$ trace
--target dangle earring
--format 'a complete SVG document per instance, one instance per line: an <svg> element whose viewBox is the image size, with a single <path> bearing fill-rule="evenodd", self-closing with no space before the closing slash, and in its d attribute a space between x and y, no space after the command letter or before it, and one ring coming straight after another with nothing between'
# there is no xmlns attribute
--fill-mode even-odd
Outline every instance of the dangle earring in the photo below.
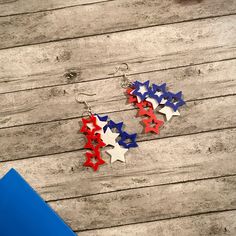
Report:
<svg viewBox="0 0 236 236"><path fill-rule="evenodd" d="M160 85L154 84L150 85L150 80L146 81L143 83L139 81L131 82L127 77L126 73L123 73L123 80L121 84L122 88L126 88L126 92L128 97L128 103L134 104L138 109L137 116L144 116L144 120L143 118L142 121L144 125L144 129L145 133L152 132L159 134L159 129L164 123L164 121L157 119L155 111L159 113L164 114L166 118L166 121L168 121L174 116L179 116L180 114L178 110L179 107L185 104L184 100L182 98L182 92L174 93L168 91L166 87L166 82ZM128 63L123 63L126 67L127 71L129 68ZM115 73L121 68L119 66Z"/></svg>
<svg viewBox="0 0 236 236"><path fill-rule="evenodd" d="M87 109L86 114L87 118L82 118L82 126L80 132L86 136L87 142L83 148L90 149L90 151L85 153L86 159L84 166L93 168L94 171L97 171L99 166L105 164L105 162L101 155L101 149L106 146L110 146L114 147L105 151L111 156L111 163L118 161L125 162L125 158L124 156L128 149L133 147L137 147L136 138L137 134L129 134L123 130L123 122L116 123L107 116L101 116L97 114L92 113L91 108L86 101L79 101L76 97L76 101L80 103L84 103ZM85 95L91 96L90 94L81 93Z"/></svg>

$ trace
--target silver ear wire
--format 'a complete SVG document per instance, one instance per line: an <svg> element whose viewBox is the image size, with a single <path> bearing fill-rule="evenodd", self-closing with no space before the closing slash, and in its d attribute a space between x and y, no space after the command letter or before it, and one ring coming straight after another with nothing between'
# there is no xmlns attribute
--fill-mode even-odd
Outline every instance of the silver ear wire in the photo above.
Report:
<svg viewBox="0 0 236 236"><path fill-rule="evenodd" d="M121 65L117 67L114 73L108 74L110 75L114 75L118 73L120 71L122 71L123 72L122 77L121 86L122 88L126 88L132 85L132 83L129 79L126 73L124 72L129 70L129 65L126 63L122 63ZM126 67L124 70L122 67L122 65L125 65Z"/></svg>
<svg viewBox="0 0 236 236"><path fill-rule="evenodd" d="M90 115L92 115L92 111L91 107L88 103L88 102L84 100L80 100L78 97L78 95L82 94L88 96L93 96L97 94L91 94L83 93L84 92L77 94L77 96L75 98L76 102L85 104L85 106L87 110L86 112Z"/></svg>

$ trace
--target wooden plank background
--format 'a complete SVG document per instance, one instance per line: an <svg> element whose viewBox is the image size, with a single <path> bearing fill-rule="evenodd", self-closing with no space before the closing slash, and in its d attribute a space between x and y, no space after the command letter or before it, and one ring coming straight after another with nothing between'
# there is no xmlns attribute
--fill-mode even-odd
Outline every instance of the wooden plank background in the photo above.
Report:
<svg viewBox="0 0 236 236"><path fill-rule="evenodd" d="M0 0L0 178L12 167L21 173L24 177L71 227L79 235L112 236L116 235L207 236L236 235L236 82L235 77L236 67L236 1L206 0L106 0L72 0L68 1L42 0ZM85 107L77 102L76 97L89 102L93 111L102 114L108 114L114 121L125 120L126 131L138 133L139 148L130 150L127 154L127 163L109 163L109 157L102 151L107 164L96 173L83 167L84 157L84 137L78 132ZM164 125L159 136L151 134L143 134L143 128L140 124L140 118L135 118L137 110L126 102L125 90L120 86L122 79L121 73L113 74L122 63L128 63L129 67L127 73L130 80L150 81L154 83L167 82L169 90L176 91L182 90L187 104L180 110L181 116L173 119ZM85 92L96 95L92 96L81 95ZM69 72L73 74L72 78L68 77Z"/></svg>

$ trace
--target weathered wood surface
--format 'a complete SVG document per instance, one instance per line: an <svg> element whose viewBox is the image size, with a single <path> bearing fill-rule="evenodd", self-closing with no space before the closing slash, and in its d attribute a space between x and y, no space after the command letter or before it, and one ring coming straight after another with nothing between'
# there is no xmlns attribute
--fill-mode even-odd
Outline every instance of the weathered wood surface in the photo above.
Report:
<svg viewBox="0 0 236 236"><path fill-rule="evenodd" d="M235 141L236 137L236 129L231 130L217 131L212 132L172 138L140 142L138 149L131 149L126 155L127 164L117 162L110 166L109 158L103 149L102 153L108 164L101 167L99 171L95 173L92 170L83 168L83 163L85 159L84 150L54 155L0 163L0 175L3 176L9 169L13 167L21 173L24 177L42 196L46 200L52 200L83 196L100 193L127 189L138 188L147 186L160 185L172 183L224 176L236 174L236 145Z"/></svg>
<svg viewBox="0 0 236 236"><path fill-rule="evenodd" d="M1 150L0 157L3 161L25 158L31 156L44 155L80 149L84 146L85 142L84 135L78 132L81 126L81 118L74 119L46 123L29 125L4 129L0 129L0 136ZM140 123L141 118L134 119L137 113L137 109L116 112L110 115L110 118L117 122L121 120L125 121L127 132L138 133L138 140L144 140L196 133L207 131L236 127L236 120L232 118L236 117L236 109L234 109L236 101L236 96L225 96L227 97L222 97L190 102L181 110L181 119L174 118L169 122L165 123L159 134L161 135L149 134L143 134L143 127Z"/></svg>
<svg viewBox="0 0 236 236"><path fill-rule="evenodd" d="M95 112L103 113L113 112L133 108L133 105L126 104L127 98L125 94L125 89L120 86L122 80L121 76L109 79L76 84L72 84L54 87L3 94L0 94L0 105L1 109L0 128L5 127L57 120L73 118L83 116L85 109L84 104L76 102L76 98L81 101L86 100ZM223 96L231 94L236 94L236 82L235 78L236 70L236 60L218 62L169 70L160 71L141 74L130 76L129 79L133 81L137 80L142 81L150 80L151 83L161 83L166 82L170 91L177 91L182 90L186 101ZM94 96L88 96L80 93L94 94Z"/></svg>
<svg viewBox="0 0 236 236"><path fill-rule="evenodd" d="M169 0L165 1L123 0L80 0L58 1L0 0L0 173L0 177L14 166L26 179L75 231L83 231L78 235L104 235L109 236L116 235L211 236L236 235L236 108L235 78L236 46L236 2L232 0L227 1L213 0ZM84 157L84 136L78 133L80 117L84 111L84 106L75 101L75 96L85 91L96 96L78 96L79 99L88 101L95 112L107 114L115 121L124 120L127 132L137 132L139 148L130 150L127 154L127 163L117 163L104 165L97 173L83 167ZM148 79L155 83L167 82L172 91L182 90L187 101L186 106L180 110L181 116L164 125L160 136L143 134L140 118L134 119L137 110L126 104L124 90L120 87L121 73L113 74L117 67L126 61L129 65L130 79L144 81ZM74 77L68 79L67 74L73 72ZM109 156L104 153L105 160L109 163Z"/></svg>
<svg viewBox="0 0 236 236"><path fill-rule="evenodd" d="M71 38L102 34L156 25L165 24L222 15L232 14L236 14L236 0L230 0L225 1L219 0L206 0L202 1L194 0L189 1L175 0L169 0L165 1L157 0L117 0L115 1L107 1L100 3L90 5L73 7L51 11L4 17L0 17L0 48L4 48L22 45L33 44ZM27 5L22 3L25 8L35 5L35 0ZM5 6L0 2L1 8ZM19 1L13 3L19 5ZM40 1L37 5L43 5ZM11 3L5 5L13 5L12 1ZM53 5L56 1L51 1ZM72 4L70 0L68 5Z"/></svg>
<svg viewBox="0 0 236 236"><path fill-rule="evenodd" d="M1 5L0 12L0 16L4 16L28 13L34 12L49 11L55 9L67 8L68 6L68 12L70 12L70 7L78 6L82 5L106 2L113 1L111 0L65 0L67 1L61 0L41 0L40 2L36 0L0 0L0 7Z"/></svg>
<svg viewBox="0 0 236 236"><path fill-rule="evenodd" d="M232 58L236 58L236 15L217 18L201 20L170 25L153 27L107 35L102 35L93 37L76 39L58 42L1 50L0 59L1 70L0 79L0 93L26 89L93 80L98 79L111 77L117 66L124 62L130 63L130 68L129 73L137 73L202 63L223 60ZM68 71L72 71L76 73L75 78L68 80L65 75Z"/></svg>
<svg viewBox="0 0 236 236"><path fill-rule="evenodd" d="M183 183L127 190L110 193L106 193L97 195L51 202L51 207L56 210L75 231L81 230L101 228L109 227L127 224L166 219L188 215L192 215L202 213L215 212L219 211L236 209L235 193L236 189L236 176L228 177Z"/></svg>
<svg viewBox="0 0 236 236"><path fill-rule="evenodd" d="M229 211L220 213L197 215L199 216L184 217L168 220L158 221L147 223L137 224L125 226L116 227L105 229L95 230L89 231L79 232L78 236L115 236L119 235L120 236L148 236L152 235L165 236L223 236L236 236L236 211Z"/></svg>

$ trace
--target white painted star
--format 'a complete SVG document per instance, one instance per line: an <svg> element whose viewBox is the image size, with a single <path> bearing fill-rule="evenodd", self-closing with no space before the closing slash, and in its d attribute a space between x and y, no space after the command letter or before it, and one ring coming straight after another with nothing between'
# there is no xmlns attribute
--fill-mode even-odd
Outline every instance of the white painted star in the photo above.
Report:
<svg viewBox="0 0 236 236"><path fill-rule="evenodd" d="M159 112L163 114L165 114L167 121L168 121L170 120L172 116L179 116L180 114L178 110L176 111L175 111L170 107L166 106L164 107L157 112Z"/></svg>
<svg viewBox="0 0 236 236"><path fill-rule="evenodd" d="M148 97L147 99L146 97L146 101L150 102L152 104L154 111L158 106L159 104L156 100L156 99Z"/></svg>
<svg viewBox="0 0 236 236"><path fill-rule="evenodd" d="M103 141L106 145L109 145L116 146L116 143L117 145L116 139L119 135L119 133L113 133L109 127L108 127L106 131L107 132L101 132L101 137ZM100 130L100 131L104 131L102 130L104 129Z"/></svg>
<svg viewBox="0 0 236 236"><path fill-rule="evenodd" d="M125 162L125 156L124 158L125 153L129 150L127 149L122 147L118 144L116 144L113 149L111 149L106 151L111 157L111 163L116 162L114 161L118 161Z"/></svg>

